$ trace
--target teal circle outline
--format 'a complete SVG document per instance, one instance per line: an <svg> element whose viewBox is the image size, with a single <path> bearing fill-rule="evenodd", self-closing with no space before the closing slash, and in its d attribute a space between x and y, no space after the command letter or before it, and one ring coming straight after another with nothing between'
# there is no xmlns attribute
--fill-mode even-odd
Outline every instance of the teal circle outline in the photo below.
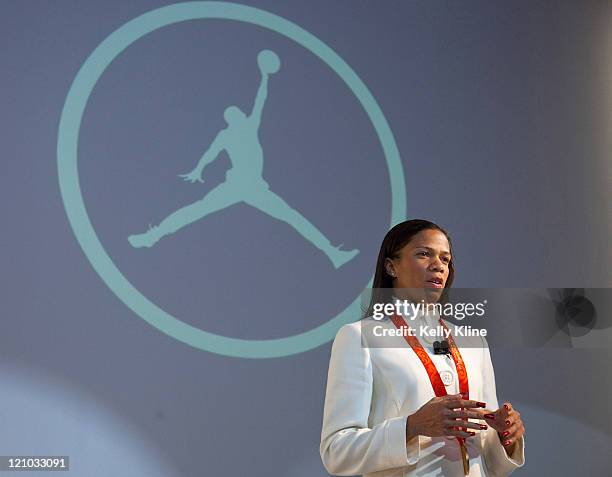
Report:
<svg viewBox="0 0 612 477"><path fill-rule="evenodd" d="M354 321L360 312L360 300L359 296L340 313L328 321L306 332L278 339L260 340L245 340L213 334L187 324L163 310L147 298L126 279L105 251L92 226L82 197L78 173L78 143L82 118L89 97L101 75L115 58L134 42L149 33L162 27L187 20L212 19L232 20L257 25L282 35L304 47L326 64L342 79L364 108L377 134L385 156L391 184L391 225L404 220L406 213L406 192L402 165L392 132L378 104L363 82L344 60L323 42L299 26L281 17L263 10L241 4L210 1L195 1L169 5L145 13L129 21L110 34L87 58L77 73L68 93L60 118L57 147L59 184L62 198L70 224L79 244L93 267L113 293L138 316L165 334L193 347L225 356L245 358L268 358L288 356L310 350L333 339L340 326Z"/></svg>

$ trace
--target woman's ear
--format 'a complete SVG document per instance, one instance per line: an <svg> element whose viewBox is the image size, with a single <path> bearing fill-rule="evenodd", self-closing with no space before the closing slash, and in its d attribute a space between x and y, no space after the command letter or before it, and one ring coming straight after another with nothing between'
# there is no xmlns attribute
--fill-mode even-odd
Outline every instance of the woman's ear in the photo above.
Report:
<svg viewBox="0 0 612 477"><path fill-rule="evenodd" d="M385 269L388 275L389 275L394 278L396 278L396 274L394 269L394 265L392 261L388 258L386 258L385 261Z"/></svg>

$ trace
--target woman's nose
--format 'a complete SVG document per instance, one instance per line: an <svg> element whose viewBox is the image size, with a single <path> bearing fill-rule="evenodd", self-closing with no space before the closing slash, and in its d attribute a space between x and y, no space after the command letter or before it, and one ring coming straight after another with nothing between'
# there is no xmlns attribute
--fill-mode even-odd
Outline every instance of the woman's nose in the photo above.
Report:
<svg viewBox="0 0 612 477"><path fill-rule="evenodd" d="M441 271L444 269L444 265L443 263L440 259L436 258L430 263L430 269L435 270Z"/></svg>

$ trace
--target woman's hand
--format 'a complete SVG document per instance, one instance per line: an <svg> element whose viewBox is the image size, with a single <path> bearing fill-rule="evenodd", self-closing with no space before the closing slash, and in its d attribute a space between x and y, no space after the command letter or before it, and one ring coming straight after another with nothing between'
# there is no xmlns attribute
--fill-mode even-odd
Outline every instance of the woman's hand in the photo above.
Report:
<svg viewBox="0 0 612 477"><path fill-rule="evenodd" d="M461 394L433 398L412 415L408 416L406 428L407 439L420 435L433 437L440 436L454 436L466 438L476 435L467 429L487 430L487 425L467 421L467 419L483 419L483 411L474 408L485 408L486 404L481 402L462 399Z"/></svg>
<svg viewBox="0 0 612 477"><path fill-rule="evenodd" d="M489 412L483 416L488 424L497 431L501 442L506 448L507 452L511 454L514 448L513 444L524 435L525 429L519 412L515 410L509 402L505 402L501 408L494 412Z"/></svg>

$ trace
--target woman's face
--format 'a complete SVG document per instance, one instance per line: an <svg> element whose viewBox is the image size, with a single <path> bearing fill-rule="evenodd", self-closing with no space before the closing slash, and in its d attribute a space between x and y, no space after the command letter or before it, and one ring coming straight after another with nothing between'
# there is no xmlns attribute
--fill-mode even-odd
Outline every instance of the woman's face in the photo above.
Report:
<svg viewBox="0 0 612 477"><path fill-rule="evenodd" d="M449 266L451 259L450 246L445 235L438 230L429 229L418 232L399 252L399 257L395 259L387 259L385 267L388 274L394 277L393 284L395 289L405 289L400 293L402 298L407 298L414 301L437 302L442 294L449 274Z"/></svg>

